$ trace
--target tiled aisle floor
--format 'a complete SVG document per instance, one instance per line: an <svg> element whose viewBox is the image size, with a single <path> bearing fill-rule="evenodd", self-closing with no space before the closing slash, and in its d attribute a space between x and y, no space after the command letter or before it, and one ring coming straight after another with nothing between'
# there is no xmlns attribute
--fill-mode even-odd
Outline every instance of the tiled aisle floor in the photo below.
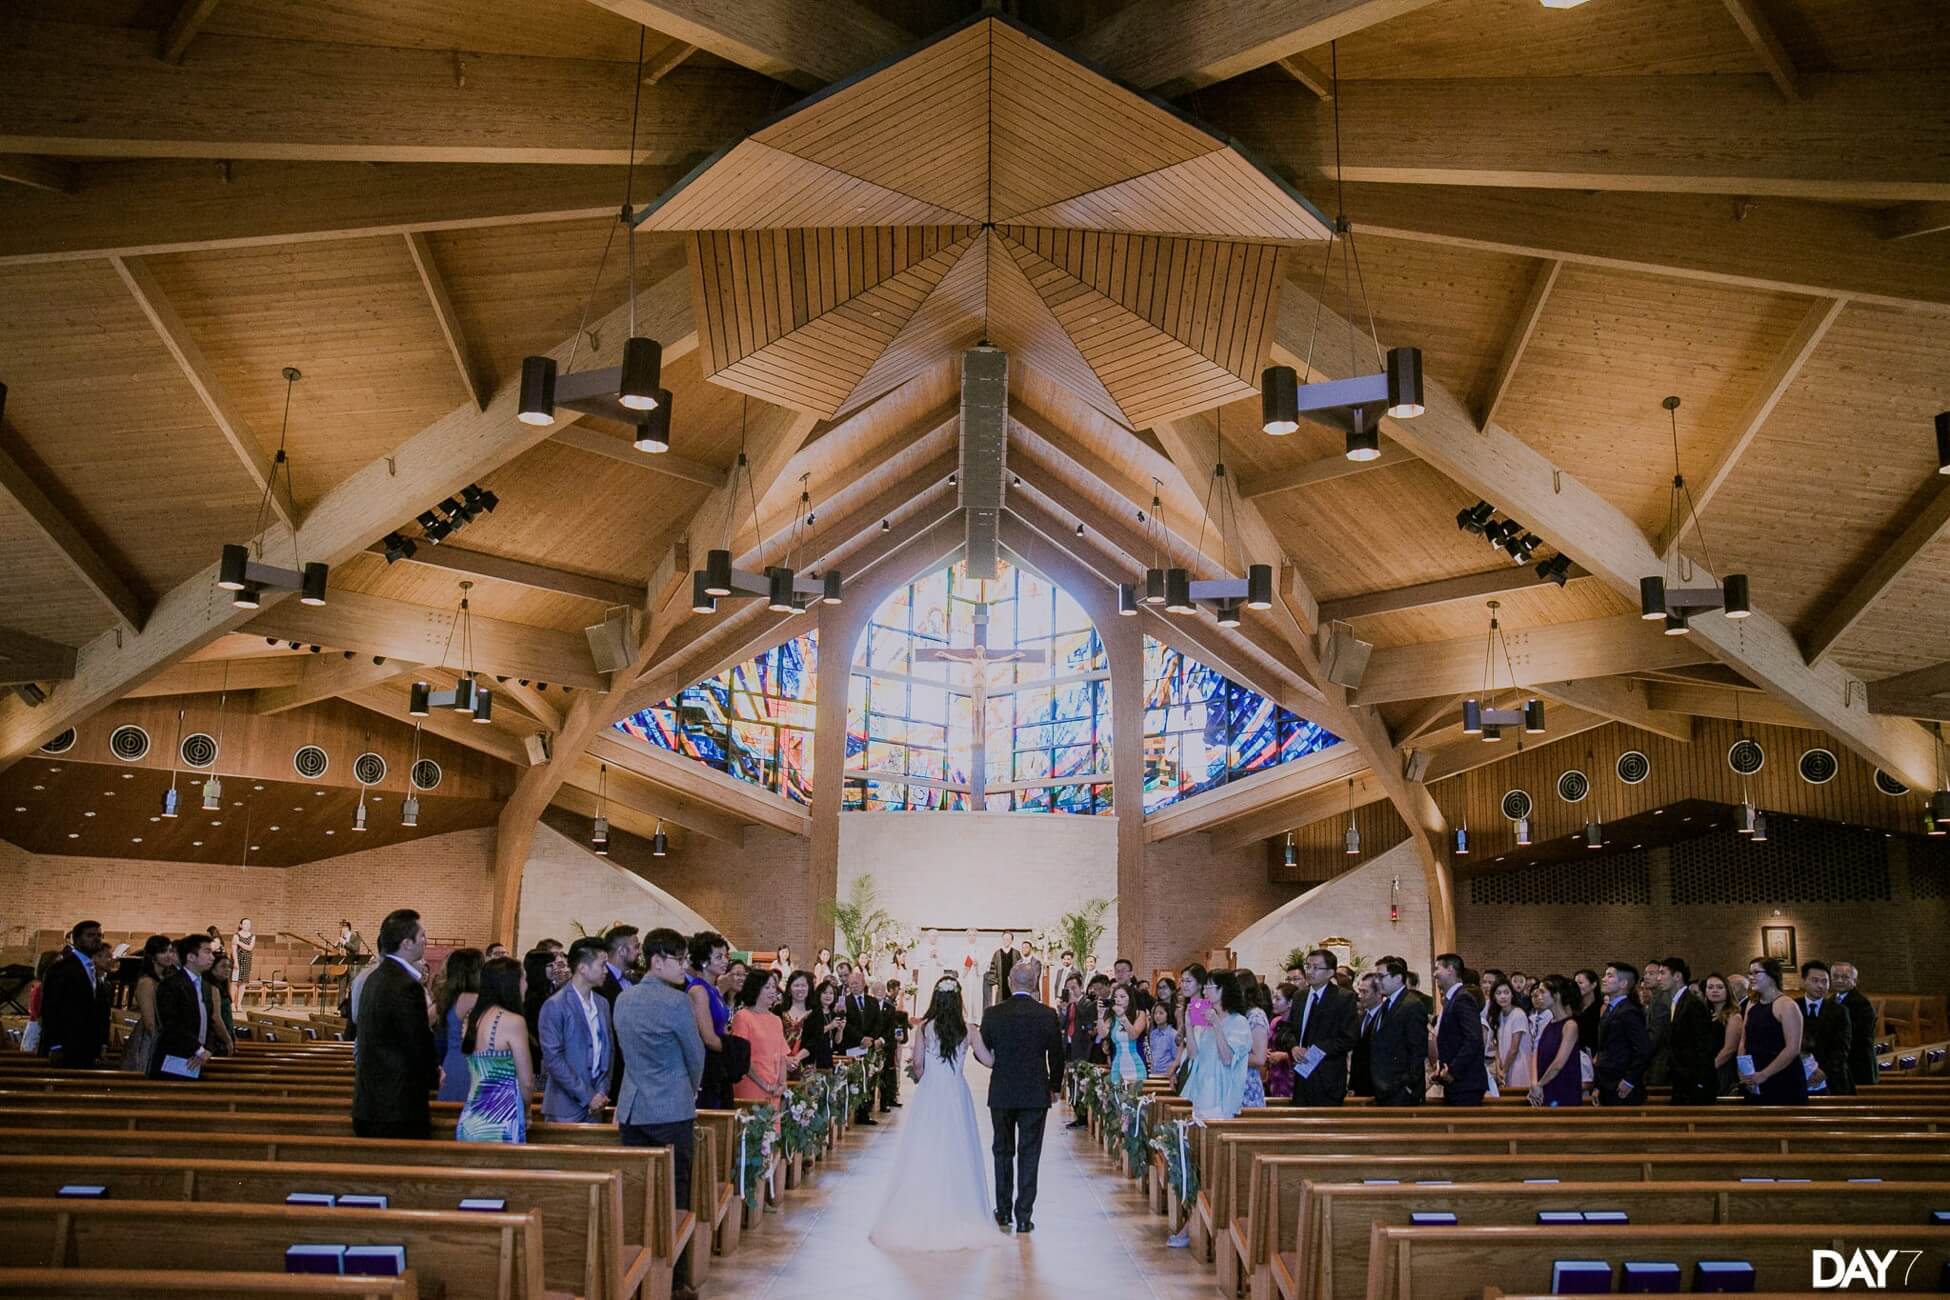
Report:
<svg viewBox="0 0 1950 1300"><path fill-rule="evenodd" d="M788 1193L784 1214L768 1216L760 1232L746 1232L735 1257L715 1259L703 1293L707 1300L955 1300L1004 1296L1024 1300L1216 1300L1213 1270L1193 1263L1187 1252L1164 1247L1164 1219L1149 1214L1135 1184L1116 1178L1098 1148L1063 1127L1068 1111L1053 1109L1042 1156L1034 1233L1025 1239L998 1234L996 1247L976 1251L919 1255L886 1255L866 1239L899 1143L906 1109L881 1117L877 1129L856 1129L806 1186ZM985 1151L990 1138L985 1072L970 1064Z"/></svg>

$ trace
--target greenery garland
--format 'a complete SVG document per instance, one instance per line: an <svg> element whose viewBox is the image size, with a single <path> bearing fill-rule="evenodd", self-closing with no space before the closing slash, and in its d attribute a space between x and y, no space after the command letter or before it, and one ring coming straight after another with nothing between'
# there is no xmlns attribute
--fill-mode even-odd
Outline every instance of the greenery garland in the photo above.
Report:
<svg viewBox="0 0 1950 1300"><path fill-rule="evenodd" d="M1194 1125L1191 1119L1174 1120L1169 1126L1159 1126L1149 1140L1149 1146L1163 1156L1168 1183L1181 1207L1189 1207L1199 1187L1197 1170L1190 1158L1190 1140L1188 1130Z"/></svg>
<svg viewBox="0 0 1950 1300"><path fill-rule="evenodd" d="M779 1137L774 1130L774 1121L780 1116L777 1108L767 1103L740 1107L737 1112L739 1128L736 1174L741 1195L747 1205L757 1210L762 1202L764 1179Z"/></svg>

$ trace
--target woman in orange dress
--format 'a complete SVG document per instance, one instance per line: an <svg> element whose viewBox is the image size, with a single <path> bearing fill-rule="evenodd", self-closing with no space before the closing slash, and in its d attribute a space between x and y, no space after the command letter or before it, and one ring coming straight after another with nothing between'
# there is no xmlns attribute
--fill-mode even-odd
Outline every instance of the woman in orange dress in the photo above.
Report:
<svg viewBox="0 0 1950 1300"><path fill-rule="evenodd" d="M753 971L737 994L738 1009L730 1022L730 1032L744 1038L750 1045L751 1064L747 1074L733 1086L734 1099L756 1101L776 1106L784 1093L789 1054L782 1021L776 1012L779 994L778 977L770 972Z"/></svg>

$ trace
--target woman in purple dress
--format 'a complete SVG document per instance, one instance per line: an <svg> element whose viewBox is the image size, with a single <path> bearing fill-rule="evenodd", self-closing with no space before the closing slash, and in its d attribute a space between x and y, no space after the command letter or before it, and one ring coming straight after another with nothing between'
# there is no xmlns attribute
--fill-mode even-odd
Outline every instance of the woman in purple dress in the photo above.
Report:
<svg viewBox="0 0 1950 1300"><path fill-rule="evenodd" d="M1578 1106L1582 1100L1581 1071L1579 1065L1579 1026L1575 1016L1581 997L1573 980L1553 974L1544 981L1548 994L1550 1020L1545 1024L1537 1042L1534 1079L1528 1090L1529 1104L1540 1107Z"/></svg>

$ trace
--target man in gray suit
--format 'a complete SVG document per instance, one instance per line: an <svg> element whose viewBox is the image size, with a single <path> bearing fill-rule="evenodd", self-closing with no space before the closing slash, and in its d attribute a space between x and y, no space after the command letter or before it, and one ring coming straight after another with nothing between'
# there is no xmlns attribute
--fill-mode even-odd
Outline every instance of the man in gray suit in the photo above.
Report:
<svg viewBox="0 0 1950 1300"><path fill-rule="evenodd" d="M697 1093L704 1074L705 1052L690 1002L684 990L688 944L686 937L669 928L656 928L644 936L643 950L650 977L620 992L615 1005L614 1027L625 1070L616 1110L624 1146L669 1146L673 1152L673 1173L679 1206L689 1205Z"/></svg>
<svg viewBox="0 0 1950 1300"><path fill-rule="evenodd" d="M537 1018L545 1087L542 1112L546 1120L599 1123L609 1102L608 1089L613 1054L610 1007L598 990L607 973L604 941L593 937L578 938L569 951L571 981L544 1002Z"/></svg>

